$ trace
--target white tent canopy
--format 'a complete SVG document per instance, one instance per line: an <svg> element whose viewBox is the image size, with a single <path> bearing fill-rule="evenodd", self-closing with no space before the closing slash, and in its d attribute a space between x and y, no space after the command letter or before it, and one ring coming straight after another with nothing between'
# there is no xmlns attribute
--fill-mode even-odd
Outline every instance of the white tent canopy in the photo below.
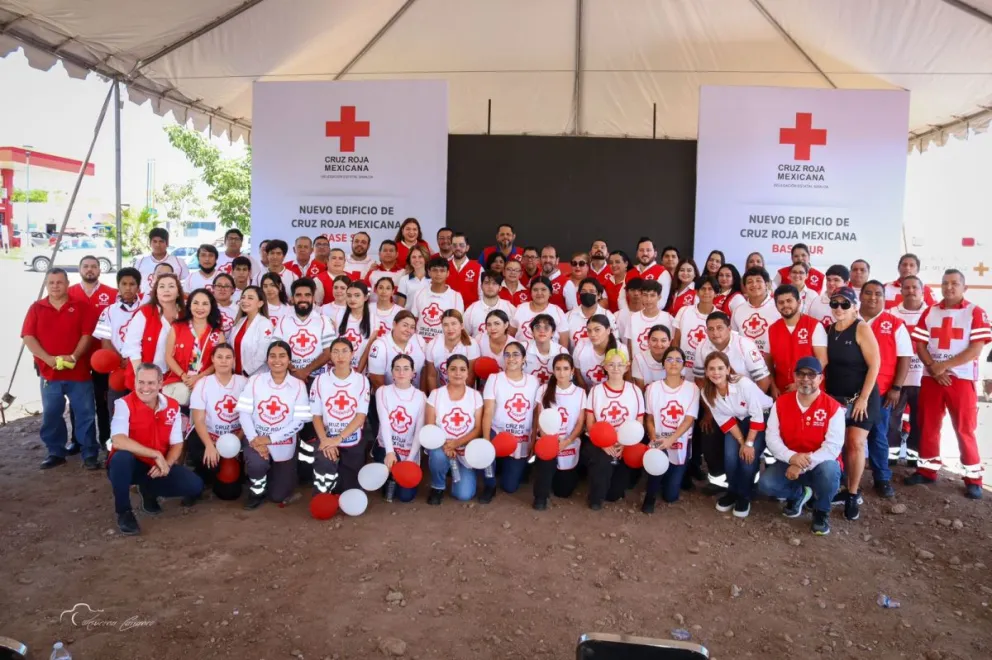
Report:
<svg viewBox="0 0 992 660"><path fill-rule="evenodd" d="M89 70L125 82L132 102L152 102L156 111L232 137L250 139L252 82L259 80L442 78L449 80L451 133L476 133L696 138L699 85L705 84L790 86L850 89L907 89L911 91L910 144L921 148L989 127L992 113L992 0L168 0L0 0L0 57L22 46L33 67L48 69L60 58L71 75L84 77Z"/></svg>

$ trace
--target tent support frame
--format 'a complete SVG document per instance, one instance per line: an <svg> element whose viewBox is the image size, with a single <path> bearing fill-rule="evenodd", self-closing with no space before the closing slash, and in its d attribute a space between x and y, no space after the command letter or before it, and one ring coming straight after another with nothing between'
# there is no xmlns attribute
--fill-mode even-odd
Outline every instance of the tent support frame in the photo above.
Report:
<svg viewBox="0 0 992 660"><path fill-rule="evenodd" d="M575 57L573 91L573 108L574 118L572 131L572 135L577 135L581 134L581 128L580 124L582 105L582 32L583 10L583 0L576 0L575 50Z"/></svg>
<svg viewBox="0 0 992 660"><path fill-rule="evenodd" d="M407 0L387 21L377 32L341 70L334 76L333 80L338 81L348 73L375 45L415 2L415 0Z"/></svg>
<svg viewBox="0 0 992 660"><path fill-rule="evenodd" d="M783 39L793 47L806 61L829 85L833 89L837 89L837 86L823 70L813 59L795 40L770 13L759 0L750 0L753 6L780 35Z"/></svg>
<svg viewBox="0 0 992 660"><path fill-rule="evenodd" d="M122 154L121 131L122 100L120 91L121 79L116 77L113 81L114 105L115 156L115 223L117 240L116 245L116 267L119 272L122 267L123 256L122 249L122 201L121 197L122 181Z"/></svg>
<svg viewBox="0 0 992 660"><path fill-rule="evenodd" d="M978 19L992 26L992 16L973 6L961 0L941 0L946 4L968 14L973 17Z"/></svg>

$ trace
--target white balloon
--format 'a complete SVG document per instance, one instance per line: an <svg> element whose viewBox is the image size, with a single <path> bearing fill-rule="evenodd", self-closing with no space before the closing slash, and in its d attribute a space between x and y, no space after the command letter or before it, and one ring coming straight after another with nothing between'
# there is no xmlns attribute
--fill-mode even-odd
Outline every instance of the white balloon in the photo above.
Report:
<svg viewBox="0 0 992 660"><path fill-rule="evenodd" d="M438 449L444 445L446 439L444 431L436 425L424 425L421 429L418 438L421 447L428 450Z"/></svg>
<svg viewBox="0 0 992 660"><path fill-rule="evenodd" d="M361 487L368 491L374 491L382 488L389 476L389 469L382 463L373 462L365 465L358 472L358 480Z"/></svg>
<svg viewBox="0 0 992 660"><path fill-rule="evenodd" d="M496 457L495 448L490 440L482 438L478 438L471 441L466 445L465 452L465 459L469 466L475 469L484 469L493 464Z"/></svg>
<svg viewBox="0 0 992 660"><path fill-rule="evenodd" d="M341 494L339 501L339 508L346 514L350 516L358 516L366 511L368 504L368 498L365 492L360 489L355 488L348 490Z"/></svg>
<svg viewBox="0 0 992 660"><path fill-rule="evenodd" d="M545 435L558 435L561 431L562 422L560 412L555 408L543 410L539 417L539 427Z"/></svg>
<svg viewBox="0 0 992 660"><path fill-rule="evenodd" d="M644 469L649 475L656 476L662 475L669 469L670 462L666 451L657 448L653 448L644 453L643 464Z"/></svg>
<svg viewBox="0 0 992 660"><path fill-rule="evenodd" d="M219 436L215 442L215 447L222 458L234 458L241 452L241 443L236 435L228 433Z"/></svg>
<svg viewBox="0 0 992 660"><path fill-rule="evenodd" d="M634 420L628 420L617 429L618 442L624 446L629 446L637 444L643 439L645 432L643 425Z"/></svg>

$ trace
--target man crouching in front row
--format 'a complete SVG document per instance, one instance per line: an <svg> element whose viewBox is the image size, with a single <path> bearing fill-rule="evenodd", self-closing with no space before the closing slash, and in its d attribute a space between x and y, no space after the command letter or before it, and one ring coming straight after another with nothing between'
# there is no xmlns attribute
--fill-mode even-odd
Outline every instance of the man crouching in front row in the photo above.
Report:
<svg viewBox="0 0 992 660"><path fill-rule="evenodd" d="M120 531L125 535L135 535L141 532L131 507L130 486L137 484L142 500L142 510L147 514L156 515L162 512L157 497L183 497L183 505L191 505L203 490L203 481L191 471L175 462L180 461L183 445L182 425L178 402L160 393L163 382L163 373L156 364L142 363L135 372L135 391L116 401L111 427L111 448L107 463L109 477L112 487Z"/></svg>

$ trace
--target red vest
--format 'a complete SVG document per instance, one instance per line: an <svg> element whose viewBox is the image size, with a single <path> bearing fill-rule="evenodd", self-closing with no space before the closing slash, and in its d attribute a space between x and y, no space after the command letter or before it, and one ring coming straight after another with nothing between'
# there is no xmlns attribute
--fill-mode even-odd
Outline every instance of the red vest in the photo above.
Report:
<svg viewBox="0 0 992 660"><path fill-rule="evenodd" d="M869 324L878 343L880 359L880 369L876 381L880 394L884 396L890 388L894 380L897 362L897 351L895 335L899 327L906 324L902 319L888 312L882 312Z"/></svg>
<svg viewBox="0 0 992 660"><path fill-rule="evenodd" d="M807 275L806 286L814 291L818 294L822 292L825 282L825 275L817 269L810 267ZM778 273L781 283L786 284L790 283L790 273L792 266L791 264L778 269Z"/></svg>
<svg viewBox="0 0 992 660"><path fill-rule="evenodd" d="M141 341L141 354L140 363L150 363L154 361L157 343L162 329L161 315L157 307L149 304L141 306L136 314L143 314L145 321L145 326ZM125 371L126 389L133 390L135 386L135 375L132 363L128 359Z"/></svg>
<svg viewBox="0 0 992 660"><path fill-rule="evenodd" d="M464 306L466 309L474 302L478 300L479 294L479 286L483 267L476 261L467 258L460 272L454 265L454 260L449 261L449 275L447 284L461 294Z"/></svg>
<svg viewBox="0 0 992 660"><path fill-rule="evenodd" d="M189 322L176 322L172 326L176 336L174 348L173 357L183 370L184 373L188 372L193 356L196 340ZM201 373L211 366L212 353L216 345L224 341L222 331L209 329L208 333L201 340L202 355L197 373ZM165 384L181 382L181 378L169 370L166 375L164 382Z"/></svg>
<svg viewBox="0 0 992 660"><path fill-rule="evenodd" d="M804 413L800 408L797 400L798 392L783 393L774 404L778 419L780 436L788 449L799 453L811 453L820 448L826 437L830 419L840 408L840 404L834 399L821 390L819 396Z"/></svg>
<svg viewBox="0 0 992 660"><path fill-rule="evenodd" d="M802 313L794 329L790 334L784 319L779 319L769 327L769 351L773 359L775 384L782 392L793 383L795 365L800 358L814 355L812 342L814 333L818 324L814 318Z"/></svg>
<svg viewBox="0 0 992 660"><path fill-rule="evenodd" d="M166 407L159 411L155 411L140 400L136 393L132 392L121 399L127 404L129 411L129 422L128 437L144 446L159 451L165 456L169 448L169 439L172 432L172 428L175 423L181 423L179 405L177 401L165 396ZM146 457L136 456L137 459L151 465L155 464L154 460ZM111 449L108 458L108 464L116 449Z"/></svg>

